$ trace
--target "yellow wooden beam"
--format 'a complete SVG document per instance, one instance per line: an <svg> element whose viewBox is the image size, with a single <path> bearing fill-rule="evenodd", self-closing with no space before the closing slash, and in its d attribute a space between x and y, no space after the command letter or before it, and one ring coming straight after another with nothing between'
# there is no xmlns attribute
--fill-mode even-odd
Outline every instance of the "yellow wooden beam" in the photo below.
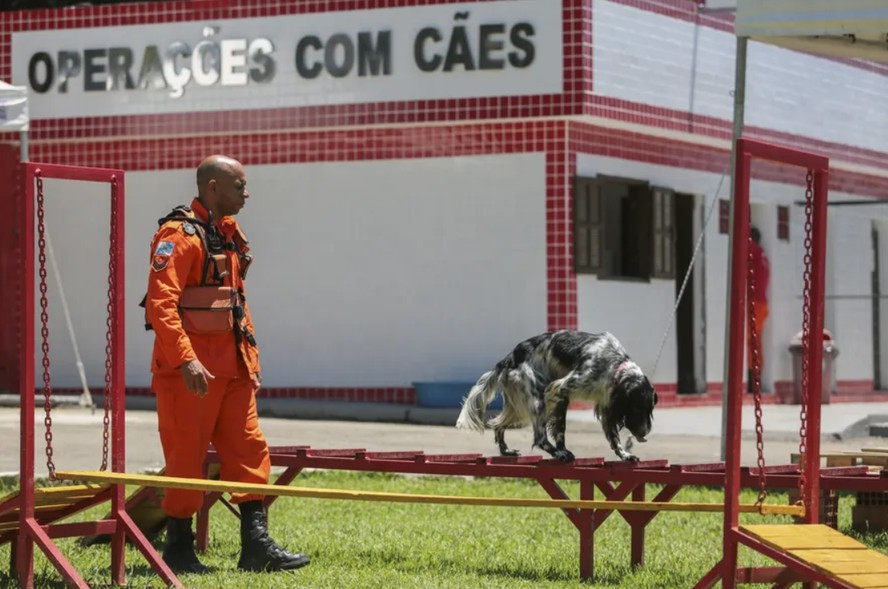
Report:
<svg viewBox="0 0 888 589"><path fill-rule="evenodd" d="M661 502L610 501L455 496L408 494L334 489L309 488L267 484L255 484L149 475L98 471L57 471L56 478L67 480L127 484L161 488L173 488L206 491L246 493L250 494L364 501L514 507L558 508L563 509L596 509L630 511L671 511L724 512L724 504ZM740 505L740 511L744 513L759 513L767 515L804 515L804 507L796 505Z"/></svg>

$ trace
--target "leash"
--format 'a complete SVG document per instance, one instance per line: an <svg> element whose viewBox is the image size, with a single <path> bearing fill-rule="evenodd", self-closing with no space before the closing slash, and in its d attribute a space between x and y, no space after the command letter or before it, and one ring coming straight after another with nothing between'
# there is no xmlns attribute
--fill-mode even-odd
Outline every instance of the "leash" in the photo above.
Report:
<svg viewBox="0 0 888 589"><path fill-rule="evenodd" d="M661 355L675 319L680 303L693 270L699 252L710 220L718 202L724 181L728 174L728 168L726 168L719 181L716 192L708 211L685 275L666 328L663 334L650 377L652 380L657 369Z"/></svg>

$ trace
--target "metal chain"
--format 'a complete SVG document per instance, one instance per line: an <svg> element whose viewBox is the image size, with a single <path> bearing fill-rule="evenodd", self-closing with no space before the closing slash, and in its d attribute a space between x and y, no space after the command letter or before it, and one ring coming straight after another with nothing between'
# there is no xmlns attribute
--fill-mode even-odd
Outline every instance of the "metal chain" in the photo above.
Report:
<svg viewBox="0 0 888 589"><path fill-rule="evenodd" d="M807 428L807 402L809 390L809 353L810 349L809 342L810 337L811 305L812 228L813 202L813 170L808 170L806 177L805 210L805 224L803 290L802 345L802 377L800 395L800 432L799 455L800 472L798 481L799 495L799 502L805 505L806 474L806 458L807 448L806 444Z"/></svg>
<svg viewBox="0 0 888 589"><path fill-rule="evenodd" d="M104 395L103 440L101 471L107 470L108 465L110 434L110 418L112 399L112 391L113 369L112 361L113 353L112 340L114 323L116 319L116 290L115 286L116 260L118 251L117 236L117 222L118 188L117 175L111 177L111 208L109 250L107 305L106 332Z"/></svg>
<svg viewBox="0 0 888 589"><path fill-rule="evenodd" d="M39 278L41 336L42 344L43 390L45 418L44 417L47 465L50 481L55 479L55 466L53 461L51 399L51 382L48 313L46 254L47 243L46 238L44 198L44 190L42 172L39 168L35 173L37 192L37 220L38 242Z"/></svg>
<svg viewBox="0 0 888 589"><path fill-rule="evenodd" d="M754 401L755 425L757 453L757 463L759 470L759 490L756 505L762 506L767 497L764 450L762 410L761 375L761 361L758 348L759 336L754 304L756 291L756 286L753 259L752 240L751 234L747 238L749 242L747 266L747 312L750 335L751 357L750 375Z"/></svg>

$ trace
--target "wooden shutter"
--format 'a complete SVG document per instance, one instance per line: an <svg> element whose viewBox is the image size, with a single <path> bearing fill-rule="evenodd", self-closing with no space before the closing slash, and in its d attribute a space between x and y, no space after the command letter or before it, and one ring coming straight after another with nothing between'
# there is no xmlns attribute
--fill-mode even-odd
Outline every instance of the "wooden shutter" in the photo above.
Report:
<svg viewBox="0 0 888 589"><path fill-rule="evenodd" d="M651 275L656 278L675 278L675 249L674 244L675 240L674 229L675 224L674 201L674 192L670 189L659 187L652 187L654 212L652 221L653 249L652 255L653 259L652 271Z"/></svg>
<svg viewBox="0 0 888 589"><path fill-rule="evenodd" d="M574 271L579 274L595 274L601 269L601 212L599 184L594 178L576 177L574 185L573 220Z"/></svg>
<svg viewBox="0 0 888 589"><path fill-rule="evenodd" d="M648 185L643 184L629 186L629 205L624 213L622 230L624 234L623 258L622 263L624 276L648 280L652 274L653 262L652 258L654 237L652 229L654 213L652 191Z"/></svg>
<svg viewBox="0 0 888 589"><path fill-rule="evenodd" d="M789 241L790 237L789 212L789 206L778 206L777 209L778 216L777 217L777 236L779 240Z"/></svg>

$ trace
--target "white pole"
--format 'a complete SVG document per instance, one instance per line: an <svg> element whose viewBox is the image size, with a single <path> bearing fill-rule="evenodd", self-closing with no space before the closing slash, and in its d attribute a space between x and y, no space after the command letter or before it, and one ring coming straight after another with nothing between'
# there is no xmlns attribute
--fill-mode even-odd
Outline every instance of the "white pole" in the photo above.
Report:
<svg viewBox="0 0 888 589"><path fill-rule="evenodd" d="M68 331L75 357L76 365L80 378L82 390L79 400L79 405L83 407L95 408L88 385L73 326L64 290L48 230L46 234L48 255L58 289ZM22 162L29 162L29 143L28 128L26 127L20 131L20 157Z"/></svg>
<svg viewBox="0 0 888 589"><path fill-rule="evenodd" d="M46 238L47 252L58 289L64 315L75 358L76 365L80 378L82 389L82 393L79 400L79 405L82 407L95 408L86 378L84 366L80 355L75 332L72 321L63 285L54 253L49 231L47 229Z"/></svg>
<svg viewBox="0 0 888 589"><path fill-rule="evenodd" d="M734 232L734 210L735 190L734 183L736 172L736 147L737 141L741 136L744 128L746 72L748 37L737 37L735 64L735 80L732 143L731 150L731 184L730 188L729 227L727 263L728 270L726 279L725 324L722 404L721 461L726 460L726 442L728 383L728 371L730 347L730 322L732 278L729 264L732 259Z"/></svg>
<svg viewBox="0 0 888 589"><path fill-rule="evenodd" d="M20 157L22 162L26 162L29 161L28 129L27 126L20 131Z"/></svg>

